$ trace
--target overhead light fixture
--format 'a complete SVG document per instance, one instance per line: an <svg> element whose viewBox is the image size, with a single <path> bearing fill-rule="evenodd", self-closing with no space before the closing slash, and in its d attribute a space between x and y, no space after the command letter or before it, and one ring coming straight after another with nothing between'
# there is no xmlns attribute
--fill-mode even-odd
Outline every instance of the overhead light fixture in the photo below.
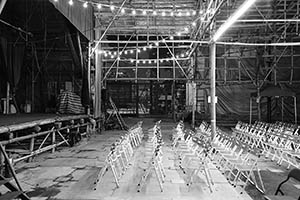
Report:
<svg viewBox="0 0 300 200"><path fill-rule="evenodd" d="M130 62L133 63L135 61L132 59L130 59Z"/></svg>
<svg viewBox="0 0 300 200"><path fill-rule="evenodd" d="M115 8L112 4L110 7L110 8L112 12Z"/></svg>
<svg viewBox="0 0 300 200"><path fill-rule="evenodd" d="M184 30L186 32L190 31L189 30L188 27L185 27Z"/></svg>
<svg viewBox="0 0 300 200"><path fill-rule="evenodd" d="M54 2L58 2L58 0L53 0Z"/></svg>
<svg viewBox="0 0 300 200"><path fill-rule="evenodd" d="M155 11L153 11L153 15L157 15L157 12Z"/></svg>
<svg viewBox="0 0 300 200"><path fill-rule="evenodd" d="M151 60L148 60L148 63L151 64Z"/></svg>
<svg viewBox="0 0 300 200"><path fill-rule="evenodd" d="M137 60L136 63L139 63L139 60Z"/></svg>
<svg viewBox="0 0 300 200"><path fill-rule="evenodd" d="M147 63L146 62L146 60L143 60L143 64Z"/></svg>
<svg viewBox="0 0 300 200"><path fill-rule="evenodd" d="M166 15L164 10L162 13L162 16L165 16Z"/></svg>
<svg viewBox="0 0 300 200"><path fill-rule="evenodd" d="M132 15L136 15L136 10L132 10Z"/></svg>
<svg viewBox="0 0 300 200"><path fill-rule="evenodd" d="M146 47L144 45L143 50L146 51Z"/></svg>
<svg viewBox="0 0 300 200"><path fill-rule="evenodd" d="M124 51L124 54L127 55L127 51Z"/></svg>
<svg viewBox="0 0 300 200"><path fill-rule="evenodd" d="M226 22L221 25L221 26L217 31L213 37L213 41L217 41L228 28L231 27L232 24L236 22L238 18L239 18L253 5L256 0L246 0L230 17Z"/></svg>
<svg viewBox="0 0 300 200"><path fill-rule="evenodd" d="M196 15L196 11L194 11L193 10L192 15Z"/></svg>
<svg viewBox="0 0 300 200"><path fill-rule="evenodd" d="M140 53L141 52L140 49L137 49L137 52Z"/></svg>
<svg viewBox="0 0 300 200"><path fill-rule="evenodd" d="M152 49L154 47L151 45L149 45L149 48Z"/></svg>
<svg viewBox="0 0 300 200"><path fill-rule="evenodd" d="M177 36L181 36L181 33L179 32L178 31Z"/></svg>
<svg viewBox="0 0 300 200"><path fill-rule="evenodd" d="M196 27L194 26L196 26L196 22L192 22L192 26Z"/></svg>
<svg viewBox="0 0 300 200"><path fill-rule="evenodd" d="M170 14L170 16L174 16L174 12L172 11Z"/></svg>
<svg viewBox="0 0 300 200"><path fill-rule="evenodd" d="M88 2L85 2L83 5L84 8L87 8L88 6Z"/></svg>
<svg viewBox="0 0 300 200"><path fill-rule="evenodd" d="M73 0L69 0L68 4L72 6L73 4Z"/></svg>
<svg viewBox="0 0 300 200"><path fill-rule="evenodd" d="M125 9L123 7L121 10L122 15L123 14L125 14Z"/></svg>
<svg viewBox="0 0 300 200"><path fill-rule="evenodd" d="M178 16L181 16L182 15L180 11L178 14Z"/></svg>
<svg viewBox="0 0 300 200"><path fill-rule="evenodd" d="M147 14L146 10L143 10L142 14L145 15Z"/></svg>
<svg viewBox="0 0 300 200"><path fill-rule="evenodd" d="M133 50L130 50L131 55L133 52Z"/></svg>
<svg viewBox="0 0 300 200"><path fill-rule="evenodd" d="M100 9L102 8L102 5L101 4L97 4L97 8Z"/></svg>
<svg viewBox="0 0 300 200"><path fill-rule="evenodd" d="M190 16L190 12L188 10L186 13L186 16Z"/></svg>
<svg viewBox="0 0 300 200"><path fill-rule="evenodd" d="M174 38L174 36L170 36L170 40L173 40Z"/></svg>

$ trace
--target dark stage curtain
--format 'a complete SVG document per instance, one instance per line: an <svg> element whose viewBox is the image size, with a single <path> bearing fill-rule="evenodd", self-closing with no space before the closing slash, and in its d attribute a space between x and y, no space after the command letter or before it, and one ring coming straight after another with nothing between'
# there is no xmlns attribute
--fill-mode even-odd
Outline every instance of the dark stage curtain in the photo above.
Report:
<svg viewBox="0 0 300 200"><path fill-rule="evenodd" d="M21 69L23 64L25 48L25 45L16 44L18 45L9 44L6 38L1 37L0 40L0 48L1 64L0 69L1 67L1 78L4 80L8 81L13 89L15 89L18 85L20 79L21 73Z"/></svg>

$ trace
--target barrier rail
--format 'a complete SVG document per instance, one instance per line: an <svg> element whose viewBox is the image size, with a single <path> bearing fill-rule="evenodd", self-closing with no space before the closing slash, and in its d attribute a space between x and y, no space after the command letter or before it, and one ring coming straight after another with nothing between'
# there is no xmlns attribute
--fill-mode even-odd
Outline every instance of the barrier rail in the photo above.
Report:
<svg viewBox="0 0 300 200"><path fill-rule="evenodd" d="M65 144L69 146L80 140L82 136L89 136L96 131L96 121L87 115L78 115L72 116L58 117L40 120L13 125L5 126L0 126L0 135L1 141L0 143L8 154L12 163L15 163L24 160L28 159L29 162L33 157L43 152L51 150L54 152L57 147ZM4 160L1 155L0 160L1 167L4 165Z"/></svg>

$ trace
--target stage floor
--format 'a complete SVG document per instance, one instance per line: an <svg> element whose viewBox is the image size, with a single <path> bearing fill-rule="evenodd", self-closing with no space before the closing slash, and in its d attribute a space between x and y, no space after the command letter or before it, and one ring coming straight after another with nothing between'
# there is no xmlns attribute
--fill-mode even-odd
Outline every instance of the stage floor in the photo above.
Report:
<svg viewBox="0 0 300 200"><path fill-rule="evenodd" d="M137 192L137 185L143 173L145 155L145 147L144 142L136 151L131 165L121 180L120 188L116 188L110 168L104 176L103 181L98 184L97 190L93 190L94 182L98 172L104 165L104 161L112 143L123 134L122 131L106 131L100 134L95 135L88 141L84 141L80 144L71 148L64 148L52 154L48 153L36 157L34 161L30 163L21 163L17 165L17 174L23 188L33 200L56 199L65 200L70 199L97 200L101 199L110 200L118 200L122 199L131 200L194 200L198 199L215 200L223 200L227 199L234 200L249 200L251 199L246 192L240 194L241 189L232 187L221 173L212 164L210 167L214 184L212 194L209 190L205 180L201 175L197 177L194 184L189 189L186 183L186 175L175 165L174 152L171 148L171 140L172 129L176 123L166 122L163 121L161 125L164 142L163 151L163 158L164 168L166 172L166 181L163 185L165 191L161 192L154 173L152 174L141 192ZM155 125L153 119L144 119L144 132ZM131 124L141 119L130 119Z"/></svg>
<svg viewBox="0 0 300 200"><path fill-rule="evenodd" d="M60 115L54 114L36 113L29 113L27 114L23 113L21 114L10 114L6 115L0 114L0 126L5 126L10 125L23 123L28 122L45 119L58 117L65 116L70 116L68 115Z"/></svg>

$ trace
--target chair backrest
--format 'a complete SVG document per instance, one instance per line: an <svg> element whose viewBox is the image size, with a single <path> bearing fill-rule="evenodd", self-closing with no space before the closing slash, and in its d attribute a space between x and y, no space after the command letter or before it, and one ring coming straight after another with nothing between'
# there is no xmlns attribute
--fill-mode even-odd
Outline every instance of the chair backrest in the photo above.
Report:
<svg viewBox="0 0 300 200"><path fill-rule="evenodd" d="M293 178L300 182L300 169L296 168L294 169L293 169L289 172L288 176L289 178Z"/></svg>
<svg viewBox="0 0 300 200"><path fill-rule="evenodd" d="M300 181L300 169L296 168L295 168L291 170L288 175L286 180L283 181L279 184L275 193L275 195L277 195L279 191L283 196L285 194L281 191L280 187L281 189L281 186L291 178L293 178L298 181ZM300 200L300 196L299 195L298 200Z"/></svg>

